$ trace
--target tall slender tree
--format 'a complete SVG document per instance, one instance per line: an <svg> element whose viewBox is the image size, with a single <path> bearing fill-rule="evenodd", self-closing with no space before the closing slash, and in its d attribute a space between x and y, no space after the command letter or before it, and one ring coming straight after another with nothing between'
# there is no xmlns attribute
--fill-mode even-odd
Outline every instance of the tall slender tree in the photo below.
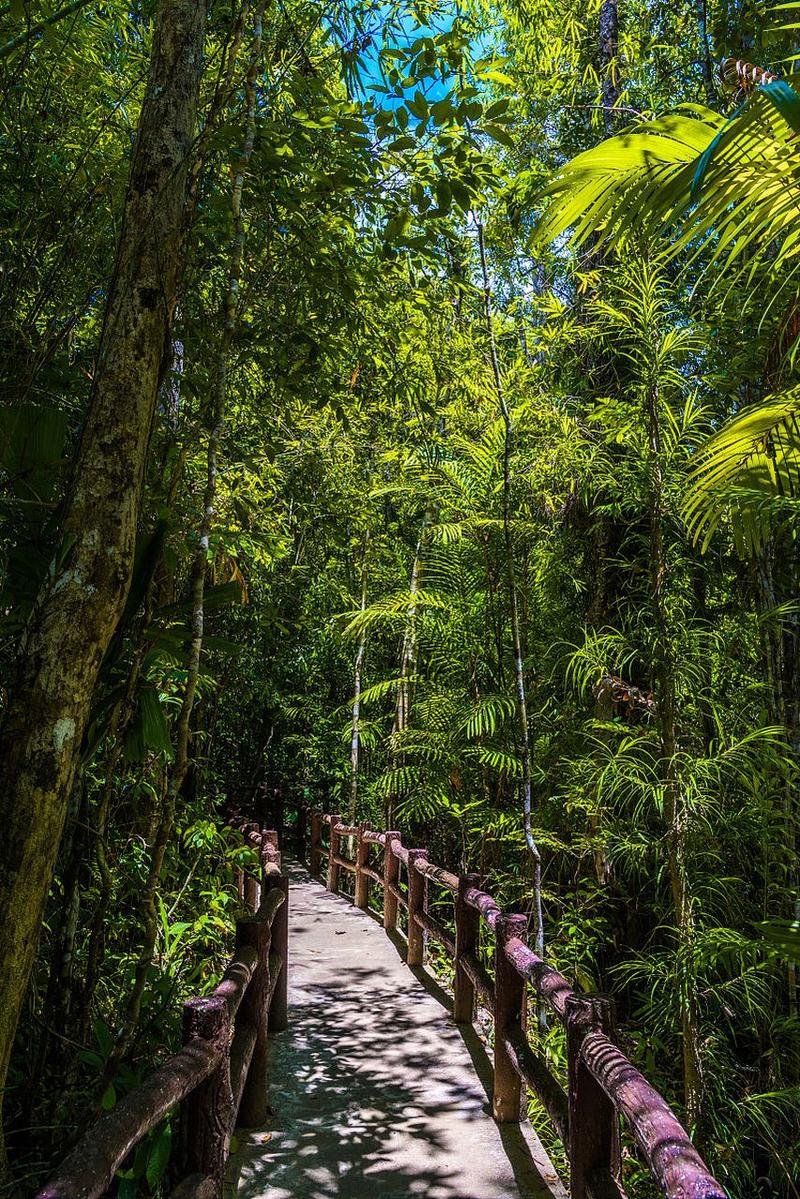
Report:
<svg viewBox="0 0 800 1199"><path fill-rule="evenodd" d="M543 957L545 947L542 893L542 857L532 827L532 786L531 745L515 550L512 523L512 463L514 430L512 417L506 396L498 352L495 331L491 282L489 274L483 222L477 221L479 255L483 290L483 310L493 379L504 430L503 463L502 516L508 598L510 610L519 741L522 770L522 802L524 835L533 868L533 897L535 921L535 941L537 953Z"/></svg>

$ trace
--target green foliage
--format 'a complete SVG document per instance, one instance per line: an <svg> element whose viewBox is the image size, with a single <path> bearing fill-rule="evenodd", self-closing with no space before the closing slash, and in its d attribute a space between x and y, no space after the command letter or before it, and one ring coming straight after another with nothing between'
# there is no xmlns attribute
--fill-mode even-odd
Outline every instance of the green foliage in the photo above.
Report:
<svg viewBox="0 0 800 1199"><path fill-rule="evenodd" d="M770 397L732 419L702 447L697 465L691 472L685 510L686 519L693 534L707 548L723 521L728 520L742 556L758 553L780 513L780 506L768 502L772 497L795 498L800 457L800 439L797 421L800 405L796 388L784 394Z"/></svg>
<svg viewBox="0 0 800 1199"><path fill-rule="evenodd" d="M615 993L623 1045L683 1115L688 1097L682 1048L693 1037L702 1079L690 1106L703 1151L734 1194L796 1194L798 1030L796 960L798 701L797 409L798 99L789 77L726 99L710 65L728 53L793 58L794 14L767 15L761 3L621 6L617 44L599 53L598 6L535 0L468 7L289 3L266 8L254 147L241 196L243 255L206 567L200 674L191 718L190 769L176 796L169 787L188 672L195 551L202 513L232 238L231 171L241 161L250 16L229 83L224 60L244 9L211 11L180 300L154 429L128 604L102 666L10 1091L10 1142L25 1171L46 1173L87 1109L110 1109L178 1042L180 1001L212 986L227 957L237 908L233 872L253 856L227 828L234 809L271 819L311 800L401 831L452 870L478 870L504 907L530 912L534 898L519 799L522 768L503 494L505 470L532 758L533 832L543 854L546 956L582 988ZM24 23L13 7L0 14L0 336L5 352L0 443L0 713L41 591L71 547L59 538L60 509L79 451L152 33L151 15L109 6L34 29L6 55ZM118 1179L122 1199L164 1192L170 1121L143 1142ZM121 1060L116 1060L149 918L154 932L139 1017ZM174 823L149 907L143 904L159 832L174 800ZM564 1037L551 1027L539 1047L564 1075ZM650 1194L641 1166L626 1154L625 1183L631 1196ZM493 353L510 412L511 454L498 406ZM351 761L356 662L360 689L355 780ZM482 221L491 288L485 296L475 217ZM559 1161L563 1155L534 1104L537 1127Z"/></svg>

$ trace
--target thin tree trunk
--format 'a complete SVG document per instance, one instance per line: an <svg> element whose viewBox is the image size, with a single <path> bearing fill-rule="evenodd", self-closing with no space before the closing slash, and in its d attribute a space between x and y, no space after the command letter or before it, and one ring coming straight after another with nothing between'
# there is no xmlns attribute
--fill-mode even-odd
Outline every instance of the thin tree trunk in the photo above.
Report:
<svg viewBox="0 0 800 1199"><path fill-rule="evenodd" d="M53 25L71 15L76 13L89 4L91 0L74 0L44 19L31 25L19 34L0 46L0 60L8 56Z"/></svg>
<svg viewBox="0 0 800 1199"><path fill-rule="evenodd" d="M717 94L715 86L712 56L708 30L707 0L698 0L697 14L701 56L700 62L703 86L706 103L712 107L716 104Z"/></svg>
<svg viewBox="0 0 800 1199"><path fill-rule="evenodd" d="M51 880L95 683L108 644L123 609L130 582L146 456L178 281L186 170L194 132L202 59L205 11L204 0L161 0L150 69L133 157L115 271L111 280L91 399L72 487L65 508L62 545L40 593L22 646L0 742L0 825L3 829L0 863L0 1092L5 1085L16 1026L35 956L47 892ZM5 1150L0 1146L0 1170L5 1168Z"/></svg>
<svg viewBox="0 0 800 1199"><path fill-rule="evenodd" d="M619 68L619 0L602 0L599 16L598 61L605 136L610 136L615 132L616 106L621 94L621 78ZM589 536L592 549L591 560L593 583L589 613L590 624L597 628L602 628L610 605L611 591L607 558L611 519L606 513L595 514ZM595 789L595 805L588 817L595 874L599 884L604 887L609 883L612 873L611 863L600 838L602 817L599 782ZM605 689L601 687L595 694L594 718L597 723L605 723L612 718L613 706ZM591 253L592 264L597 267L603 266L604 254L595 247ZM609 745L609 734L598 730L598 742Z"/></svg>
<svg viewBox="0 0 800 1199"><path fill-rule="evenodd" d="M619 100L621 92L618 64L619 44L619 21L618 0L602 0L599 16L599 60L601 87L601 98L605 131L607 136L613 135L616 112L615 107Z"/></svg>
<svg viewBox="0 0 800 1199"><path fill-rule="evenodd" d="M97 808L94 844L94 853L99 883L99 893L93 914L85 967L80 1026L85 1039L91 1026L92 1003L104 951L106 919L113 892L114 879L108 858L111 803L114 793L117 768L123 752L125 733L133 711L133 701L146 650L144 631L149 627L152 618L155 571L162 558L163 541L152 558L145 589L144 606L139 638L128 673L124 694L112 712L107 737L109 747L105 768L103 787Z"/></svg>
<svg viewBox="0 0 800 1199"><path fill-rule="evenodd" d="M680 957L685 963L694 935L694 923L687 867L687 817L677 770L677 721L674 653L666 606L668 570L664 544L664 484L658 384L650 383L645 399L648 427L650 464L650 590L656 636L654 662L658 688L657 705L664 789L664 819L666 827L667 867ZM685 964L686 975L680 1001L684 1092L689 1128L694 1132L702 1117L703 1081L699 1023L694 981L688 974L690 968Z"/></svg>
<svg viewBox="0 0 800 1199"><path fill-rule="evenodd" d="M426 506L419 538L416 547L409 585L410 600L400 659L400 672L392 733L393 742L409 725L413 684L417 660L417 610L416 597L419 591L424 571L424 559L428 529L436 518L436 509L430 501ZM384 817L387 829L393 827L397 794L387 796ZM392 764L396 767L402 760L402 750L392 749Z"/></svg>
<svg viewBox="0 0 800 1199"><path fill-rule="evenodd" d="M99 884L98 898L93 913L86 961L81 1023L83 1035L87 1036L91 1023L92 1002L104 951L106 919L113 892L113 876L108 860L108 841L110 809L116 775L116 768L122 754L123 742L117 725L113 732L113 739L106 765L106 771L103 787L97 809L94 852Z"/></svg>
<svg viewBox="0 0 800 1199"><path fill-rule="evenodd" d="M417 631L416 624L417 612L416 597L420 588L424 569L424 559L427 531L435 519L434 507L428 503L424 512L420 536L417 543L409 584L410 601L400 660L400 676L393 729L394 733L401 732L408 727L410 714L412 681L416 666L417 644Z"/></svg>
<svg viewBox="0 0 800 1199"><path fill-rule="evenodd" d="M790 577L790 584L779 592L775 581L775 545L770 541L755 560L752 567L759 611L761 616L760 628L767 683L766 693L770 722L784 727L786 740L795 761L800 761L800 748L798 742L796 658L798 653L795 628L791 625L787 631L775 614L783 598L797 593L794 577ZM791 776L783 782L784 859L779 869L767 858L764 865L763 919L776 915L771 903L770 876L785 876L790 906L779 914L800 920L800 893L798 889L798 873L795 784ZM797 1017L797 964L790 960L786 964L787 1004L789 1016ZM794 551L783 546L785 561L791 561Z"/></svg>
<svg viewBox="0 0 800 1199"><path fill-rule="evenodd" d="M40 1036L31 1060L23 1109L24 1126L32 1125L46 1065L55 1066L55 1075L63 1079L64 1054L59 1051L56 1064L50 1060L51 1039L67 1034L75 996L74 955L80 912L80 874L85 857L86 799L86 782L82 777L78 782L74 799L75 809L67 820L61 851L63 864L61 893L56 902L56 912L50 933L51 949L47 988L41 1010ZM46 1089L50 1114L54 1110L61 1091L53 1087Z"/></svg>
<svg viewBox="0 0 800 1199"><path fill-rule="evenodd" d="M360 754L360 719L362 680L366 648L366 627L363 627L360 634L354 667L354 693L351 724L351 775L349 818L351 825L356 821L359 776ZM369 532L365 534L362 564L361 595L361 609L362 613L366 610L367 590L367 557L369 542Z"/></svg>
<svg viewBox="0 0 800 1199"><path fill-rule="evenodd" d="M511 513L511 461L513 449L513 423L505 395L494 330L491 284L489 280L483 224L477 221L479 254L483 281L484 312L493 376L501 415L505 428L503 463L503 523L507 581L511 619L518 721L522 767L523 823L526 843L533 865L533 887L536 953L543 957L545 947L542 898L542 857L532 831L532 795L531 754L523 655Z"/></svg>

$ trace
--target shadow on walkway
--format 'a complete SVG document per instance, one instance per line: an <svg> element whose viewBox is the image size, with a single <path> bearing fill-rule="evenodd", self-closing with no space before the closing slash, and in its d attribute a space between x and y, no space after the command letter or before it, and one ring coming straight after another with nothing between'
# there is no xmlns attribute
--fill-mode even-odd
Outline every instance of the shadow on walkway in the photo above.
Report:
<svg viewBox="0 0 800 1199"><path fill-rule="evenodd" d="M544 1151L528 1127L496 1126L490 1115L491 1062L475 1030L456 1027L448 1015L449 997L427 972L407 967L378 923L309 879L301 867L290 868L290 1029L274 1037L271 1048L270 1100L275 1116L266 1130L240 1135L241 1145L232 1158L231 1184L244 1199L397 1199L423 1195L431 1199L527 1199L563 1194Z"/></svg>

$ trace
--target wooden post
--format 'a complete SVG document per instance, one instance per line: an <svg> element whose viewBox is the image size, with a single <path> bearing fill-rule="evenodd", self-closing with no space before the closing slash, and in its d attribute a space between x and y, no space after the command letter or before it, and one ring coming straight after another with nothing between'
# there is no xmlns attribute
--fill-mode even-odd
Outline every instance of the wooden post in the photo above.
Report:
<svg viewBox="0 0 800 1199"><path fill-rule="evenodd" d="M284 1031L288 1026L288 972L289 932L289 879L286 875L277 876L271 875L268 884L270 888L280 888L284 895L284 901L273 918L271 944L271 948L281 956L282 964L274 990L268 1014L270 1032Z"/></svg>
<svg viewBox="0 0 800 1199"><path fill-rule="evenodd" d="M251 946L258 952L258 961L236 1016L236 1022L243 1020L256 1029L256 1040L239 1108L237 1123L246 1129L263 1126L268 1116L268 1020L267 1005L270 983L269 970L270 928L263 920L254 917L238 920L236 924L236 948Z"/></svg>
<svg viewBox="0 0 800 1199"><path fill-rule="evenodd" d="M424 931L414 917L424 911L427 888L427 878L416 869L417 861L428 859L428 851L424 849L409 849L408 854L407 874L408 878L408 905L407 960L408 966L422 966L424 957Z"/></svg>
<svg viewBox="0 0 800 1199"><path fill-rule="evenodd" d="M213 1178L215 1199L221 1198L223 1179L234 1119L230 1074L231 1023L226 999L222 996L190 999L183 1007L183 1043L187 1044L195 1040L209 1041L220 1049L221 1059L219 1067L182 1101L180 1116L180 1158L182 1175L198 1173Z"/></svg>
<svg viewBox="0 0 800 1199"><path fill-rule="evenodd" d="M401 834L397 831L387 831L385 835L384 872L384 929L388 931L396 929L397 921L398 903L397 899L390 891L390 884L397 885L399 874L399 860L393 852L394 842L400 840Z"/></svg>
<svg viewBox="0 0 800 1199"><path fill-rule="evenodd" d="M320 864L321 856L320 852L321 838L321 829L322 825L321 814L318 810L313 810L311 814L311 836L309 860L309 871L312 877L318 878L320 873Z"/></svg>
<svg viewBox="0 0 800 1199"><path fill-rule="evenodd" d="M455 903L455 922L456 944L453 1009L453 1018L456 1023L471 1024L474 1017L474 985L464 969L463 960L467 954L477 953L480 921L480 915L477 910L466 903L465 895L468 890L479 887L480 877L477 873L459 877L459 885Z"/></svg>
<svg viewBox="0 0 800 1199"><path fill-rule="evenodd" d="M521 1115L522 1091L521 1080L515 1069L505 1044L505 1037L512 1026L518 1025L524 1030L526 1022L525 982L506 958L504 945L513 938L527 940L527 918L522 915L497 915L495 928L494 1078L493 1099L493 1117L500 1123L518 1123Z"/></svg>
<svg viewBox="0 0 800 1199"><path fill-rule="evenodd" d="M307 862L307 810L304 804L298 804L297 811L296 846L299 860L303 862Z"/></svg>
<svg viewBox="0 0 800 1199"><path fill-rule="evenodd" d="M256 911L259 905L260 891L258 880L255 876L247 872L244 879L244 895L245 903L251 911Z"/></svg>
<svg viewBox="0 0 800 1199"><path fill-rule="evenodd" d="M330 817L330 849L328 865L327 887L334 894L338 894L339 888L340 867L335 861L335 856L340 856L340 834L334 831L335 826L341 822L341 816L337 814Z"/></svg>
<svg viewBox="0 0 800 1199"><path fill-rule="evenodd" d="M266 846L267 844L271 845L280 855L280 843L279 832L275 829L270 829L264 828L262 831L262 844Z"/></svg>
<svg viewBox="0 0 800 1199"><path fill-rule="evenodd" d="M588 1199L592 1191L592 1176L595 1172L618 1179L620 1171L620 1143L618 1118L612 1102L589 1072L582 1060L580 1046L589 1031L601 1031L613 1038L613 1003L607 997L574 995L567 996L566 1005L567 1045L569 1084L569 1144L571 1199Z"/></svg>
<svg viewBox="0 0 800 1199"><path fill-rule="evenodd" d="M370 879L364 872L363 868L367 865L369 853L369 843L364 840L365 825L360 823L356 840L355 873L355 906L361 909L368 909L370 886Z"/></svg>

